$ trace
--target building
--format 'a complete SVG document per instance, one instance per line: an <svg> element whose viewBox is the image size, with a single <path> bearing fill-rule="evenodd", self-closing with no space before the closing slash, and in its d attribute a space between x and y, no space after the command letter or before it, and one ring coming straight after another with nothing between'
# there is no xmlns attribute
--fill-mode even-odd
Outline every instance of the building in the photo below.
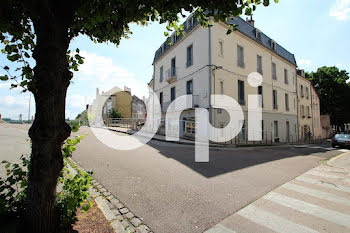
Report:
<svg viewBox="0 0 350 233"><path fill-rule="evenodd" d="M318 94L314 86L312 84L311 86L311 101L312 107L311 105L312 117L313 135L314 138L317 139L321 139L325 137L322 137L322 129L320 113L320 102Z"/></svg>
<svg viewBox="0 0 350 233"><path fill-rule="evenodd" d="M321 121L322 133L322 138L330 138L332 136L333 132L333 130L330 123L330 116L328 115L321 115L320 117Z"/></svg>
<svg viewBox="0 0 350 233"><path fill-rule="evenodd" d="M146 118L147 113L146 108L145 101L146 103L144 96L142 100L137 97L138 96L133 95L132 98L132 118L134 119L145 120Z"/></svg>
<svg viewBox="0 0 350 233"><path fill-rule="evenodd" d="M124 91L115 92L114 94L110 95L104 105L103 110L103 117L104 119L108 118L109 113L110 113L113 109L120 113L120 118L131 118L132 116L132 100L131 91L128 87L124 87ZM102 95L104 94L103 92Z"/></svg>
<svg viewBox="0 0 350 233"><path fill-rule="evenodd" d="M152 85L160 100L163 112L165 112L170 103L177 97L188 94L193 96L193 106L181 114L182 127L180 127L180 136L191 136L195 132L194 115L194 108L198 107L208 109L211 123L217 127L224 127L229 120L227 112L221 109L211 107L211 94L222 94L230 96L237 100L244 110L245 122L242 122L243 128L238 138L246 141L248 127L247 120L248 94L261 94L263 98L263 111L262 132L263 138L278 142L295 141L298 137L296 81L296 63L294 55L256 28L252 19L246 21L239 17L232 17L227 21L237 25L237 31L233 31L230 35L226 35L228 24L220 22L210 22L213 26L209 28L202 28L191 14L184 24L186 35L177 36L174 32L156 51L153 64L154 72ZM263 77L263 84L258 87L250 87L247 81L247 76L253 72L259 72Z"/></svg>
<svg viewBox="0 0 350 233"><path fill-rule="evenodd" d="M312 86L310 81L305 78L305 74L304 70L297 70L297 87L298 99L299 131L299 139L305 139L310 137L308 136L314 135L313 125L312 110L311 85Z"/></svg>

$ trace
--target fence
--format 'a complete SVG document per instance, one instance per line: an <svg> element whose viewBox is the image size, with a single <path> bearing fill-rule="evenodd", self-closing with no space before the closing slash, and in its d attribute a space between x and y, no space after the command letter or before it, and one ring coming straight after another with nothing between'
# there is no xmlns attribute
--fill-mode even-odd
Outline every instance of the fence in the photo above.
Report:
<svg viewBox="0 0 350 233"><path fill-rule="evenodd" d="M241 132L237 136L233 137L233 135L224 135L214 135L224 141L220 143L216 142L211 142L213 143L227 145L237 145L241 146L248 145L269 145L276 144L299 143L307 143L320 142L322 141L321 137L314 137L300 138L294 135L284 135L284 137L274 137L272 132L264 131L255 132L262 135L262 140L258 141L248 141L248 133L249 133L247 128L242 128ZM125 128L133 130L140 130L145 123L145 119L129 118L110 118L106 120L107 126L112 127L116 127ZM197 124L194 120L179 120L179 134L180 138L191 140L195 140L195 135ZM159 128L157 132L158 135L165 135L166 131L165 123L166 125L165 119L162 119ZM169 127L173 127L170 124ZM173 134L168 136L174 136Z"/></svg>

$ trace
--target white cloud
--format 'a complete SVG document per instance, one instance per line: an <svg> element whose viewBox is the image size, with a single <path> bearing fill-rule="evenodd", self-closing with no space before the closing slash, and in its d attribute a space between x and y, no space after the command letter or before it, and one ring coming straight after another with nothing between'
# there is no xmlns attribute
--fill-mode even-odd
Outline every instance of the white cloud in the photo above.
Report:
<svg viewBox="0 0 350 233"><path fill-rule="evenodd" d="M299 64L297 65L304 66L308 66L312 64L312 60L308 59L306 59L302 58L304 59L299 59L297 63Z"/></svg>
<svg viewBox="0 0 350 233"><path fill-rule="evenodd" d="M0 81L0 90L1 88L10 89L10 83L1 83Z"/></svg>
<svg viewBox="0 0 350 233"><path fill-rule="evenodd" d="M23 114L23 119L27 120L28 116L29 104L29 94L16 94L14 95L9 95L1 97L0 98L0 112L4 118L5 118L9 117L14 119L18 119L19 114ZM31 116L35 114L35 100L34 102L33 97L32 95L31 102Z"/></svg>
<svg viewBox="0 0 350 233"><path fill-rule="evenodd" d="M336 0L336 1L331 7L329 15L333 17L340 21L345 21L350 19L350 0Z"/></svg>
<svg viewBox="0 0 350 233"><path fill-rule="evenodd" d="M146 96L148 92L147 88L147 84L137 79L133 73L124 68L114 64L112 58L102 56L85 51L81 51L81 56L85 57L84 64L79 67L79 71L77 74L77 81L88 81L90 86L96 87L100 88L100 91L107 91L111 89L115 86L117 86L122 89L126 86L131 88L132 93L140 97Z"/></svg>

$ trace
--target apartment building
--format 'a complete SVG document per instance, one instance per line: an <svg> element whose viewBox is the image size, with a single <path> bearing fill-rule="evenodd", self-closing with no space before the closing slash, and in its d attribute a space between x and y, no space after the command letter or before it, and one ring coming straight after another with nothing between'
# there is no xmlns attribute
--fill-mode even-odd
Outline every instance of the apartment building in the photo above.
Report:
<svg viewBox="0 0 350 233"><path fill-rule="evenodd" d="M298 94L299 118L299 138L302 139L307 138L312 135L314 135L313 129L312 108L312 102L311 89L312 85L310 81L305 78L305 74L304 70L299 70L298 68L297 73L297 90Z"/></svg>
<svg viewBox="0 0 350 233"><path fill-rule="evenodd" d="M319 139L323 138L322 135L322 129L320 113L320 102L318 94L314 86L312 84L311 86L311 104L312 120L313 136L315 139Z"/></svg>
<svg viewBox="0 0 350 233"><path fill-rule="evenodd" d="M263 98L262 103L263 110L262 131L263 139L267 137L274 141L279 141L283 142L297 139L298 135L296 75L296 63L294 55L289 52L254 26L254 20L246 21L239 17L232 17L227 22L236 24L238 30L226 35L228 24L219 22L212 22L213 28L202 28L191 15L184 24L186 36L173 34L162 44L155 54L153 65L154 71L152 86L154 91L158 94L162 107L162 111L165 112L170 103L177 97L187 94L193 95L193 107L182 113L181 118L183 125L181 129L181 135L185 135L189 132L195 132L194 124L186 123L194 120L194 109L198 107L209 109L211 123L217 127L225 127L229 120L228 113L222 109L216 109L211 106L211 94L223 94L234 98L241 106L244 112L245 119L242 131L238 138L246 139L248 126L247 122L248 112L248 94L261 94ZM248 84L247 76L253 72L259 72L263 78L262 86L253 87Z"/></svg>

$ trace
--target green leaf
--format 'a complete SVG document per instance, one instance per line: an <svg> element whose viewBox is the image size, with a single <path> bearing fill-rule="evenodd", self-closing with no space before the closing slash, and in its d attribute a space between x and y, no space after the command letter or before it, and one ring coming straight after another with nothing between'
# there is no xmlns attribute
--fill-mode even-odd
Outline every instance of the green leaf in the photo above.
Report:
<svg viewBox="0 0 350 233"><path fill-rule="evenodd" d="M6 75L2 76L0 76L0 80L5 81L9 80L8 79L8 76Z"/></svg>

